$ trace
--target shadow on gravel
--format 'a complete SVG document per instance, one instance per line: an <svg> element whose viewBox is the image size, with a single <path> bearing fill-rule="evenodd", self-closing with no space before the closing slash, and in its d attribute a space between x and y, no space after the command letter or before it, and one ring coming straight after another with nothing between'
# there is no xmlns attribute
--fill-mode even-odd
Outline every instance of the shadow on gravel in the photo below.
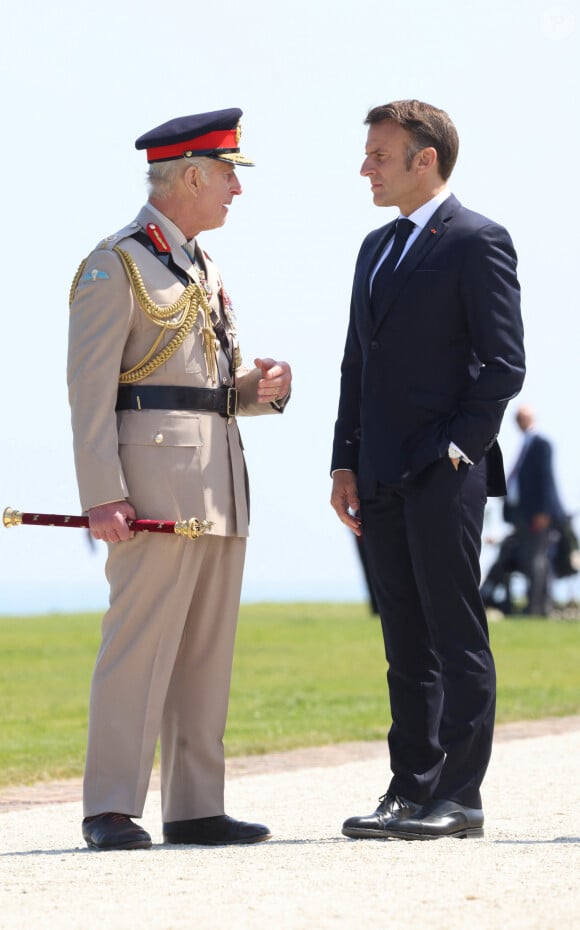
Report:
<svg viewBox="0 0 580 930"><path fill-rule="evenodd" d="M54 849L19 850L0 853L0 858L5 857L16 857L39 856L56 856L81 853L90 852L89 848L85 849L79 847L72 847L74 848Z"/></svg>
<svg viewBox="0 0 580 930"><path fill-rule="evenodd" d="M138 853L147 854L151 852L177 853L181 850L195 848L203 851L207 855L222 851L230 846L210 846L191 844L173 844L167 845L159 843L152 846L150 850L98 850L80 846L71 848L53 849L18 850L0 853L0 857L57 856L71 854L93 854L97 855L117 852L134 854ZM314 845L319 846L341 844L348 842L343 838L338 837L334 838L277 840L273 839L267 843L253 844L242 844L245 850L277 846L299 846Z"/></svg>
<svg viewBox="0 0 580 930"><path fill-rule="evenodd" d="M537 840L501 840L493 841L497 845L535 845L558 844L580 844L580 837L558 837L553 839Z"/></svg>

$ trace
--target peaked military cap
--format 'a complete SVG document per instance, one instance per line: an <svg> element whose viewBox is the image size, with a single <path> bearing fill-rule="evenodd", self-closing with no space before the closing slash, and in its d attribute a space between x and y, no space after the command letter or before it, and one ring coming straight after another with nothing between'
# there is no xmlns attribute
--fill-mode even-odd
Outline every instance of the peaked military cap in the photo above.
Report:
<svg viewBox="0 0 580 930"><path fill-rule="evenodd" d="M151 130L138 138L135 143L136 150L146 150L148 163L167 161L180 158L205 156L236 165L253 166L253 162L240 153L239 144L241 135L240 118L243 110L231 108L173 119Z"/></svg>

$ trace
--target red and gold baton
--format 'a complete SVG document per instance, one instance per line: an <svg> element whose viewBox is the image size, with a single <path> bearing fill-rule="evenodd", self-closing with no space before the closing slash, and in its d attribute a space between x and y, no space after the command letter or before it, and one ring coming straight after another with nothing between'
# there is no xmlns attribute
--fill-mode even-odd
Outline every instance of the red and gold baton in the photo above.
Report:
<svg viewBox="0 0 580 930"><path fill-rule="evenodd" d="M203 535L213 527L213 521L201 521L195 518L185 521L159 521L143 519L127 520L127 526L133 531L173 534L191 539L195 539ZM89 517L70 515L20 512L8 507L3 511L3 525L8 528L13 526L28 525L59 527L84 528L89 528Z"/></svg>

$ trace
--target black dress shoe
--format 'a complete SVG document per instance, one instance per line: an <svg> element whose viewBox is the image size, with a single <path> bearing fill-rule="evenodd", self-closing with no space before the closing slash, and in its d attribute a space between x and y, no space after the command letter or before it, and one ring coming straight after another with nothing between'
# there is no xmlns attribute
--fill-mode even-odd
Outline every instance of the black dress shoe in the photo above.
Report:
<svg viewBox="0 0 580 930"><path fill-rule="evenodd" d="M246 844L256 843L270 839L272 835L268 827L261 824L239 821L225 814L216 816L163 823L163 835L165 843L174 844L189 844L215 846L219 845Z"/></svg>
<svg viewBox="0 0 580 930"><path fill-rule="evenodd" d="M419 809L420 805L399 796L388 793L378 800L380 800L379 806L374 813L366 816L355 816L347 819L343 824L342 833L346 836L353 838L388 838L387 829L394 820L402 820L413 815Z"/></svg>
<svg viewBox="0 0 580 930"><path fill-rule="evenodd" d="M83 837L89 847L101 850L122 850L151 848L152 844L150 835L142 828L133 822L128 815L109 812L83 819L82 828Z"/></svg>
<svg viewBox="0 0 580 930"><path fill-rule="evenodd" d="M483 810L476 808L469 808L450 800L432 799L423 806L411 817L404 820L390 822L388 829L388 836L393 839L420 840L429 840L447 837L464 838L475 838L484 836L483 825L484 821Z"/></svg>

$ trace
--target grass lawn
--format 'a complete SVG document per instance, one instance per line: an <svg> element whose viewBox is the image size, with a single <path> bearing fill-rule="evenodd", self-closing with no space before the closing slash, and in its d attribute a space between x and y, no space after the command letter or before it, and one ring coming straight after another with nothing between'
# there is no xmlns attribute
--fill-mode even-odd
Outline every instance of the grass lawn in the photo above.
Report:
<svg viewBox="0 0 580 930"><path fill-rule="evenodd" d="M343 741L383 739L389 722L385 675L386 668L378 619L371 617L363 604L243 604L241 611L225 751L231 756ZM80 775L83 769L90 677L99 639L100 615L90 614L20 618L0 617L0 713L3 725L0 752L0 786ZM498 672L498 722L580 713L580 622L517 619L491 624L491 634Z"/></svg>

